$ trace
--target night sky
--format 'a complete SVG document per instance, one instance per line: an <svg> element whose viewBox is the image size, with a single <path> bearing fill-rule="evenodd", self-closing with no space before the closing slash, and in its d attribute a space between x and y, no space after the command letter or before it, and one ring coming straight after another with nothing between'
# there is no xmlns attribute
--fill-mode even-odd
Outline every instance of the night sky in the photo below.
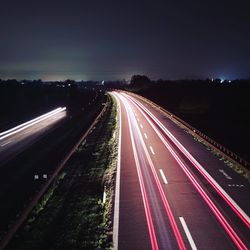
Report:
<svg viewBox="0 0 250 250"><path fill-rule="evenodd" d="M153 79L213 78L218 77L223 79L250 78L250 0L237 0L233 1L221 0L202 1L184 0L141 1L103 0L63 0L59 1L47 0L40 1L30 0L0 0L0 78L4 79L8 78L27 79L60 80L69 78L77 80L105 80L128 79L134 74L144 74Z"/></svg>

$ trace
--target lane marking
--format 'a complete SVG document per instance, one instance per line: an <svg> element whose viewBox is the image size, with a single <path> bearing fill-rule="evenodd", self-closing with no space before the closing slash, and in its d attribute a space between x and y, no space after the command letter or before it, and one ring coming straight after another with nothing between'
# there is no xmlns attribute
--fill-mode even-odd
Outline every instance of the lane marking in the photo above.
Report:
<svg viewBox="0 0 250 250"><path fill-rule="evenodd" d="M1 144L1 147L3 147L7 145L13 141L11 140L10 140L5 143Z"/></svg>
<svg viewBox="0 0 250 250"><path fill-rule="evenodd" d="M155 154L155 153L151 145L150 148L151 152L154 156Z"/></svg>
<svg viewBox="0 0 250 250"><path fill-rule="evenodd" d="M183 217L179 217L181 223L187 237L189 242L192 249L193 250L197 250L197 248L194 242L191 234Z"/></svg>
<svg viewBox="0 0 250 250"><path fill-rule="evenodd" d="M242 184L228 184L229 187L244 187L244 185Z"/></svg>
<svg viewBox="0 0 250 250"><path fill-rule="evenodd" d="M227 174L223 169L219 169L219 172L223 174L224 175L226 179L231 180L232 180L232 177Z"/></svg>
<svg viewBox="0 0 250 250"><path fill-rule="evenodd" d="M141 124L140 123L140 127L143 129L143 125Z"/></svg>
<svg viewBox="0 0 250 250"><path fill-rule="evenodd" d="M148 139L147 134L145 132L144 135L145 139Z"/></svg>
<svg viewBox="0 0 250 250"><path fill-rule="evenodd" d="M137 119L138 123L140 120L138 117Z"/></svg>
<svg viewBox="0 0 250 250"><path fill-rule="evenodd" d="M168 184L168 182L164 173L162 169L159 169L161 176L163 180L164 184Z"/></svg>

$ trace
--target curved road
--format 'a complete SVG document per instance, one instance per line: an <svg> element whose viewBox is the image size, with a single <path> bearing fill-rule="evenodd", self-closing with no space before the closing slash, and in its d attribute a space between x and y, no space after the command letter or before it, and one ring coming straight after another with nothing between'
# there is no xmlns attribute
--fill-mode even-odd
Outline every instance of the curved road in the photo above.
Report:
<svg viewBox="0 0 250 250"><path fill-rule="evenodd" d="M250 201L249 196L249 182L233 171L215 156L202 144L193 139L185 130L176 125L173 121L150 104L138 98L123 92L112 92L120 105L120 131L119 154L116 185L114 225L114 241L115 249L247 249L250 245L250 239L249 228L250 222L248 214Z"/></svg>

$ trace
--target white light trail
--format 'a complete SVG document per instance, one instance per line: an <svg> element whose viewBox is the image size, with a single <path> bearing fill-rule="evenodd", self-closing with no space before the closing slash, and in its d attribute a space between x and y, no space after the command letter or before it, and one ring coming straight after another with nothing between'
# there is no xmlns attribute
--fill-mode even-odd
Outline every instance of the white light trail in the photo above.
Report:
<svg viewBox="0 0 250 250"><path fill-rule="evenodd" d="M0 134L0 140L2 140L25 129L42 121L59 113L66 110L66 107L61 108L61 107L59 108L54 110L36 118L24 123L17 126L13 128L8 130L1 133Z"/></svg>
<svg viewBox="0 0 250 250"><path fill-rule="evenodd" d="M2 136L13 131L18 129L19 128L24 126L30 123L35 122L35 121L44 117L50 114L62 109L61 107L59 108L58 108L47 113L31 120L21 124L15 127L0 133L0 136Z"/></svg>

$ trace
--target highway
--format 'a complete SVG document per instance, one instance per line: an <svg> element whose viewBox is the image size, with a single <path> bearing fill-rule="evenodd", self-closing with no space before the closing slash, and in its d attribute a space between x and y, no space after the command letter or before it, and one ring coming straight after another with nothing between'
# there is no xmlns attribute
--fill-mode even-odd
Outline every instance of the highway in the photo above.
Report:
<svg viewBox="0 0 250 250"><path fill-rule="evenodd" d="M52 128L60 121L66 117L66 108L58 108L45 114L26 122L6 131L0 132L0 166L5 162L11 158L12 158L29 146L37 140Z"/></svg>
<svg viewBox="0 0 250 250"><path fill-rule="evenodd" d="M249 193L250 189L249 182L243 177L235 172L202 144L194 138L181 127L151 104L131 95L121 91L113 91L112 93L119 105L119 123L120 128L114 214L114 232L113 237L115 249L248 249L250 245L250 236L249 232L250 226L249 212L250 202Z"/></svg>

